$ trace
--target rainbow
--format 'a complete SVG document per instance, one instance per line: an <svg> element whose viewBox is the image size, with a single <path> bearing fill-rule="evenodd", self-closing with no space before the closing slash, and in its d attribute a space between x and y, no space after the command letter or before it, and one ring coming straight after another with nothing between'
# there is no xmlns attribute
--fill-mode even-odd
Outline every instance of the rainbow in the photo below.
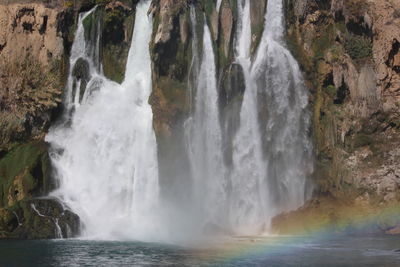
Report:
<svg viewBox="0 0 400 267"><path fill-rule="evenodd" d="M198 251L196 256L208 263L215 262L215 266L232 266L239 262L245 262L260 259L264 259L269 256L278 255L283 253L294 252L308 244L312 244L326 242L335 238L350 235L362 234L363 235L375 233L378 231L382 232L396 225L400 226L400 205L393 205L382 210L378 213L370 214L358 215L352 218L345 218L341 221L337 221L333 224L321 224L313 228L306 229L308 231L301 230L297 233L293 233L289 235L262 235L255 237L238 237L222 242L214 247L207 249Z"/></svg>

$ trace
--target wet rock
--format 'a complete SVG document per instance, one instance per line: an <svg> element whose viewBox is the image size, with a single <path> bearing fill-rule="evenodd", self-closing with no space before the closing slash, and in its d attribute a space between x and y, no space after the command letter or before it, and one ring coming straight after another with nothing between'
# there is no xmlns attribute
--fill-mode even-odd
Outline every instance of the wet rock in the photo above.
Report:
<svg viewBox="0 0 400 267"><path fill-rule="evenodd" d="M261 39L264 28L264 18L268 0L261 0L257 1L250 1L251 20L252 42L251 49L251 53L254 54L259 43Z"/></svg>
<svg viewBox="0 0 400 267"><path fill-rule="evenodd" d="M0 238L11 239L48 239L74 237L79 234L79 217L70 211L65 209L56 199L28 199L19 202L13 206L2 210L0 210L0 225L1 229L0 230L3 234Z"/></svg>
<svg viewBox="0 0 400 267"><path fill-rule="evenodd" d="M242 104L243 96L246 87L245 80L243 70L241 65L236 63L232 63L229 67L227 71L224 72L221 84L220 93L220 105L222 108L222 117L226 127L222 127L224 133L223 133L226 138L224 138L225 144L223 145L226 162L228 166L232 163L232 156L234 135L239 127L239 122L236 118L240 117L240 112Z"/></svg>
<svg viewBox="0 0 400 267"><path fill-rule="evenodd" d="M134 3L123 3L119 1L112 1L106 5L101 18L98 18L102 21L101 26L101 59L105 76L121 84L125 76L125 68L131 43L134 24Z"/></svg>
<svg viewBox="0 0 400 267"><path fill-rule="evenodd" d="M82 58L79 58L76 62L72 71L72 74L76 79L88 82L90 78L90 69L89 62L86 60Z"/></svg>
<svg viewBox="0 0 400 267"><path fill-rule="evenodd" d="M231 50L232 39L233 31L234 16L232 8L230 5L229 1L225 0L223 0L221 5L220 12L220 20L222 39L221 41L223 46L223 50L225 58L228 58L230 54Z"/></svg>
<svg viewBox="0 0 400 267"><path fill-rule="evenodd" d="M77 86L80 82L80 86L79 90L80 94L80 99L82 99L86 87L91 78L89 62L82 58L79 58L76 62L72 72L73 77L75 77L76 81L75 81L73 86L74 90L78 90Z"/></svg>
<svg viewBox="0 0 400 267"><path fill-rule="evenodd" d="M233 63L230 67L225 73L223 79L222 87L221 89L223 96L224 101L229 102L234 101L232 100L236 98L242 96L245 90L245 80L243 70L240 64Z"/></svg>
<svg viewBox="0 0 400 267"><path fill-rule="evenodd" d="M11 206L24 199L40 195L44 195L54 188L54 185L51 180L49 171L50 165L49 158L47 152L47 145L43 142L37 142L19 146L15 148L10 152L0 159L0 196L2 197L0 200L0 207L6 207Z"/></svg>

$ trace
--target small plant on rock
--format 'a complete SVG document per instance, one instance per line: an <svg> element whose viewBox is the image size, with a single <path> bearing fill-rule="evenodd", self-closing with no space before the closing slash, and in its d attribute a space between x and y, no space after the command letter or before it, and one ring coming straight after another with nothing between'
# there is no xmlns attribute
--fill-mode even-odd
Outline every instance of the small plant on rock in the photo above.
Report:
<svg viewBox="0 0 400 267"><path fill-rule="evenodd" d="M348 34L346 37L345 44L344 44L347 54L353 59L360 59L371 58L372 56L372 43L368 38L351 34Z"/></svg>

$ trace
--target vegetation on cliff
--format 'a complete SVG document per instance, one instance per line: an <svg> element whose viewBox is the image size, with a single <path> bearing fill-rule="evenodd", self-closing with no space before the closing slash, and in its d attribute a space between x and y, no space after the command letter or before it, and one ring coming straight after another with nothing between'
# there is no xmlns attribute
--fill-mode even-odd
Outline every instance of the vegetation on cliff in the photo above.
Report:
<svg viewBox="0 0 400 267"><path fill-rule="evenodd" d="M322 220L327 225L347 222L349 226L354 222L349 213L343 212L343 206L348 206L350 210L358 210L361 217L380 213L383 207L394 205L400 201L399 189L398 162L400 158L396 147L400 145L398 97L392 90L398 86L397 82L392 83L387 80L397 81L398 74L393 73L393 64L381 64L389 59L394 52L387 44L398 41L400 30L400 24L390 10L396 11L399 6L388 1L367 2L362 0L346 1L299 1L285 1L287 16L287 24L289 45L305 71L308 85L312 93L314 116L314 134L316 147L317 167L315 175L316 189L314 199L302 209L296 212L278 217L274 225L275 229L282 232L299 219L310 222L319 216L328 216L326 221ZM373 230L385 231L396 226L400 222L392 220L383 227L377 227ZM378 72L390 73L385 77ZM400 215L400 210L393 210Z"/></svg>

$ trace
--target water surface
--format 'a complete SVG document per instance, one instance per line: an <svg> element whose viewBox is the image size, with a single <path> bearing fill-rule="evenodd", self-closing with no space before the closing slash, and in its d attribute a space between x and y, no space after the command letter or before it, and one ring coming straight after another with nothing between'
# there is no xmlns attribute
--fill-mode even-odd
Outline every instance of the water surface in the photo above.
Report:
<svg viewBox="0 0 400 267"><path fill-rule="evenodd" d="M151 243L71 240L36 241L0 241L0 266L36 267L57 266L400 266L400 237L380 236L371 236L367 237L343 237L311 239L300 237L286 237L238 238L227 241L188 247Z"/></svg>

